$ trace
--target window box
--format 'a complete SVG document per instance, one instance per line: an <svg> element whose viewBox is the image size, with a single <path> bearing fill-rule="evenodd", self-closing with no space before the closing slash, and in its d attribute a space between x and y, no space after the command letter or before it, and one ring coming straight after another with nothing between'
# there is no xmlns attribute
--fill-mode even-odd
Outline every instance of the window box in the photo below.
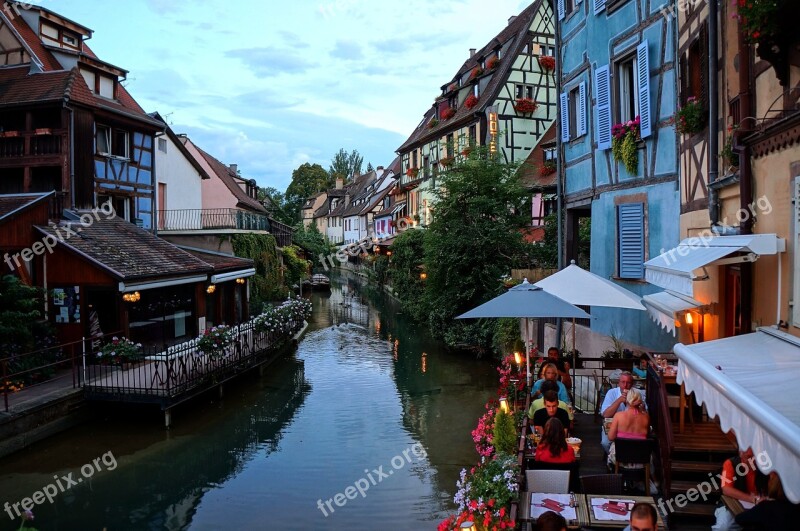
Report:
<svg viewBox="0 0 800 531"><path fill-rule="evenodd" d="M638 168L638 142L640 139L640 119L637 115L635 119L624 123L616 124L612 128L612 153L615 160L623 164L628 172L632 175L636 175Z"/></svg>
<svg viewBox="0 0 800 531"><path fill-rule="evenodd" d="M439 160L439 164L445 168L452 166L455 160L454 157L445 157Z"/></svg>
<svg viewBox="0 0 800 531"><path fill-rule="evenodd" d="M479 66L475 66L477 67L474 67L470 75L470 79L475 79L480 76L484 73L484 70Z"/></svg>
<svg viewBox="0 0 800 531"><path fill-rule="evenodd" d="M439 120L436 118L432 118L434 119L431 119L428 125L428 129L432 129L439 125Z"/></svg>
<svg viewBox="0 0 800 531"><path fill-rule="evenodd" d="M695 97L690 97L685 105L680 108L676 113L675 122L676 129L679 133L689 135L697 134L703 130L705 126L705 115L700 101Z"/></svg>
<svg viewBox="0 0 800 531"><path fill-rule="evenodd" d="M540 177L546 177L551 175L556 172L556 165L555 161L549 160L544 163L540 169Z"/></svg>
<svg viewBox="0 0 800 531"><path fill-rule="evenodd" d="M487 69L491 70L495 69L500 63L500 59L496 56L495 56L491 58L486 62Z"/></svg>
<svg viewBox="0 0 800 531"><path fill-rule="evenodd" d="M37 135L48 135L52 134L52 130L49 128L38 128L34 130L36 136Z"/></svg>
<svg viewBox="0 0 800 531"><path fill-rule="evenodd" d="M478 105L479 100L478 99L474 94L469 95L463 104L469 109L471 109Z"/></svg>
<svg viewBox="0 0 800 531"><path fill-rule="evenodd" d="M535 101L530 98L518 98L515 102L514 107L517 112L521 114L531 114L537 110L538 105Z"/></svg>
<svg viewBox="0 0 800 531"><path fill-rule="evenodd" d="M411 168L407 169L406 174L408 177L415 178L417 177L419 173L419 169L417 168Z"/></svg>
<svg viewBox="0 0 800 531"><path fill-rule="evenodd" d="M555 58L551 56L543 56L538 57L538 62L542 69L546 72L552 72L555 70L556 64Z"/></svg>
<svg viewBox="0 0 800 531"><path fill-rule="evenodd" d="M446 108L440 112L441 119L444 120L448 120L453 117L456 113L456 109L452 108Z"/></svg>

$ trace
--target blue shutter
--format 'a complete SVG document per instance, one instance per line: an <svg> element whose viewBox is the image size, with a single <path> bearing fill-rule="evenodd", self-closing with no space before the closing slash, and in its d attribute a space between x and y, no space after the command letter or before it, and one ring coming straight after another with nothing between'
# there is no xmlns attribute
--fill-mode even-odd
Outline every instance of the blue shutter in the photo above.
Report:
<svg viewBox="0 0 800 531"><path fill-rule="evenodd" d="M594 6L594 14L597 15L603 11L605 10L605 4L606 0L593 0Z"/></svg>
<svg viewBox="0 0 800 531"><path fill-rule="evenodd" d="M565 17L565 0L557 0L557 4L558 18L559 20L563 20Z"/></svg>
<svg viewBox="0 0 800 531"><path fill-rule="evenodd" d="M612 123L610 100L611 100L610 85L609 66L605 65L595 70L596 100L596 122L598 149L603 150L611 149L612 138L611 131Z"/></svg>
<svg viewBox="0 0 800 531"><path fill-rule="evenodd" d="M648 46L648 41L644 40L637 48L637 85L638 91L641 138L646 138L652 134L650 103L650 76Z"/></svg>
<svg viewBox="0 0 800 531"><path fill-rule="evenodd" d="M581 82L579 86L578 111L578 136L582 136L587 134L587 126L586 103L586 82Z"/></svg>
<svg viewBox="0 0 800 531"><path fill-rule="evenodd" d="M561 138L561 142L568 142L570 139L570 128L568 102L568 97L567 93L560 93L560 116Z"/></svg>
<svg viewBox="0 0 800 531"><path fill-rule="evenodd" d="M618 205L618 224L619 274L620 278L640 279L644 277L644 203L630 203Z"/></svg>

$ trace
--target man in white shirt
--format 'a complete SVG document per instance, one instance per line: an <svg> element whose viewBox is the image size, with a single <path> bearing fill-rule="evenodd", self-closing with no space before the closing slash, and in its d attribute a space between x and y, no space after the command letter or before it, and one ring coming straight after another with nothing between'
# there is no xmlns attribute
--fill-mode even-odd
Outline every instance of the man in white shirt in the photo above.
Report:
<svg viewBox="0 0 800 531"><path fill-rule="evenodd" d="M625 371L620 374L619 378L618 387L610 389L606 394L600 409L603 418L612 418L616 413L627 409L626 399L628 390L633 387L633 377L630 372ZM601 428L601 444L605 452L609 453L611 442L608 438L605 430ZM642 400L646 403L644 393L642 391Z"/></svg>

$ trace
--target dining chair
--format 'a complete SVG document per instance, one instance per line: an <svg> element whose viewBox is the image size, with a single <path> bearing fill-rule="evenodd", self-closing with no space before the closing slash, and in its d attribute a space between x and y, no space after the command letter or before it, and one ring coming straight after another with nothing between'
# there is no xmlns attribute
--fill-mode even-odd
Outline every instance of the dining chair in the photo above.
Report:
<svg viewBox="0 0 800 531"><path fill-rule="evenodd" d="M533 492L554 493L552 494L569 493L569 488L570 470L537 469L526 471L527 490Z"/></svg>
<svg viewBox="0 0 800 531"><path fill-rule="evenodd" d="M581 487L581 491L588 494L611 495L615 496L623 494L623 476L620 474L598 474L596 475L588 475L580 477Z"/></svg>
<svg viewBox="0 0 800 531"><path fill-rule="evenodd" d="M649 495L650 491L650 460L654 445L654 439L633 439L617 437L614 442L616 459L615 473L619 474L621 469L624 476L634 476L638 477L643 470L644 473L645 489L645 493ZM629 467L625 465L642 465L642 468Z"/></svg>
<svg viewBox="0 0 800 531"><path fill-rule="evenodd" d="M604 377L598 374L596 370L593 370L593 375L595 386L595 398L594 421L596 424L601 413L600 408L607 392L613 387L607 377Z"/></svg>

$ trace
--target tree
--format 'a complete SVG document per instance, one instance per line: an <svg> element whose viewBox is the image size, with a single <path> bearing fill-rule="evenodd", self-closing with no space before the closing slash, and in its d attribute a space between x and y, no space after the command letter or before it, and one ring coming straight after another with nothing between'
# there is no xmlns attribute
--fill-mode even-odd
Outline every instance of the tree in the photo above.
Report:
<svg viewBox="0 0 800 531"><path fill-rule="evenodd" d="M293 242L307 251L311 257L312 263L314 267L322 267L325 263L325 259L334 252L330 244L314 223L312 223L307 227L301 222L295 226L295 231L293 235Z"/></svg>
<svg viewBox="0 0 800 531"><path fill-rule="evenodd" d="M501 288L500 278L508 273L511 268L527 261L525 244L521 232L528 222L529 193L522 187L516 172L516 166L503 163L482 150L461 161L441 176L441 188L434 190L435 198L433 209L435 214L425 239L424 252L427 275L426 306L430 309L429 322L433 331L438 331L450 346L469 345L490 349L496 320L472 322L454 321L454 317L496 296Z"/></svg>
<svg viewBox="0 0 800 531"><path fill-rule="evenodd" d="M258 187L258 200L266 206L270 216L280 222L287 224L294 223L286 209L285 195L273 187Z"/></svg>
<svg viewBox="0 0 800 531"><path fill-rule="evenodd" d="M300 220L300 210L307 199L315 194L328 188L328 182L329 174L318 164L314 164L304 163L292 172L292 180L287 189L285 195L285 205L284 209L292 225Z"/></svg>
<svg viewBox="0 0 800 531"><path fill-rule="evenodd" d="M421 277L424 257L424 242L427 231L412 229L401 233L395 239L391 247L392 253L391 262L388 269L392 280L392 287L396 291L398 298L402 301L403 309L415 319L422 320L428 316L423 301L425 282Z"/></svg>
<svg viewBox="0 0 800 531"><path fill-rule="evenodd" d="M330 167L328 171L329 175L329 187L335 186L336 179L341 178L345 182L352 181L356 175L360 175L362 168L363 158L356 149L348 153L342 147L337 154L333 158Z"/></svg>
<svg viewBox="0 0 800 531"><path fill-rule="evenodd" d="M371 162L369 162L366 169L366 173L368 173L374 171L374 167L372 166Z"/></svg>

